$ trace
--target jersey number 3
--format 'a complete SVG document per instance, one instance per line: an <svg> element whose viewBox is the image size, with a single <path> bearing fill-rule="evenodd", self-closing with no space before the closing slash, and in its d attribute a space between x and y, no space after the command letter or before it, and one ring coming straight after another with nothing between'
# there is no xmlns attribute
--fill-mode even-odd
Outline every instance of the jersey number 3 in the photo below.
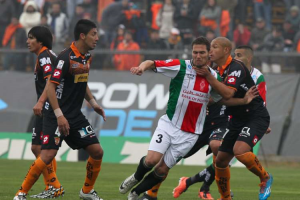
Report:
<svg viewBox="0 0 300 200"><path fill-rule="evenodd" d="M157 143L161 143L162 141L163 135L161 134L156 135L158 136L158 139L156 141Z"/></svg>

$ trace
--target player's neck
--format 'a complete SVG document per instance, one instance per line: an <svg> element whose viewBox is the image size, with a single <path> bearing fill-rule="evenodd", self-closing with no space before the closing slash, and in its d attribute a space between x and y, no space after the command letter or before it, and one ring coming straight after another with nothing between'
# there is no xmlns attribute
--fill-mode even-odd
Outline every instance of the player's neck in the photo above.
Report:
<svg viewBox="0 0 300 200"><path fill-rule="evenodd" d="M85 44L84 44L79 40L77 41L75 41L74 45L75 45L79 52L83 55L85 55L88 51L88 49Z"/></svg>
<svg viewBox="0 0 300 200"><path fill-rule="evenodd" d="M215 63L218 65L216 66L223 67L221 66L225 65L225 62L226 64L228 57L231 55L226 55L228 56L225 56L221 58L220 59L215 61Z"/></svg>

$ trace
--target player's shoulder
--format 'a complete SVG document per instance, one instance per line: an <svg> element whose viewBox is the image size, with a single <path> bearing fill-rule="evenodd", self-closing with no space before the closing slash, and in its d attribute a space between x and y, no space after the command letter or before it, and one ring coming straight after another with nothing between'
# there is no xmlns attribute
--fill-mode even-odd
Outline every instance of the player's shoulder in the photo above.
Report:
<svg viewBox="0 0 300 200"><path fill-rule="evenodd" d="M70 54L72 53L72 49L69 47L67 48L66 48L62 51L61 51L57 57L59 59L69 60L71 55Z"/></svg>
<svg viewBox="0 0 300 200"><path fill-rule="evenodd" d="M232 59L231 64L230 62L230 67L236 68L245 69L246 67L242 61L241 63L241 61L236 59Z"/></svg>
<svg viewBox="0 0 300 200"><path fill-rule="evenodd" d="M258 77L263 76L263 73L259 70L258 69L253 67L253 69L251 75L253 76L254 75Z"/></svg>
<svg viewBox="0 0 300 200"><path fill-rule="evenodd" d="M248 70L244 64L240 61L235 59L232 59L231 64L230 62L228 72L229 76L236 76L240 77L242 74L246 74Z"/></svg>

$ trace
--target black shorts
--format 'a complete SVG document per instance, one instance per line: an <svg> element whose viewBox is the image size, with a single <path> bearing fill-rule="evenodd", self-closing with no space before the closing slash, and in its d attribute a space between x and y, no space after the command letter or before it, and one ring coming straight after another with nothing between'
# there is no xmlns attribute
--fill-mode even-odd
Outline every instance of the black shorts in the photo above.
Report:
<svg viewBox="0 0 300 200"><path fill-rule="evenodd" d="M43 149L59 149L63 140L73 149L79 149L84 148L92 144L96 144L100 142L99 141L96 136L95 132L90 124L84 116L85 115L81 115L77 117L75 118L77 119L69 120L67 119L70 126L69 135L67 136L62 135L58 130L57 122L56 118L46 117L44 117L43 135L42 148Z"/></svg>
<svg viewBox="0 0 300 200"><path fill-rule="evenodd" d="M242 141L246 143L252 148L257 144L257 142L261 140L269 126L270 122L270 117L268 116L263 117L257 116L253 116L253 117L246 119L248 120L243 120L236 118L232 118L230 122L229 121L228 129L229 129L228 133L224 135L223 141L219 149L219 151L226 152L232 154L233 154L233 148L235 144L236 141Z"/></svg>
<svg viewBox="0 0 300 200"><path fill-rule="evenodd" d="M37 116L35 116L34 123L34 125L32 135L32 145L41 145L43 136L43 117Z"/></svg>
<svg viewBox="0 0 300 200"><path fill-rule="evenodd" d="M219 140L221 141L226 131L226 124L222 124L220 128L215 128L219 126L211 126L208 128L206 130L204 125L204 129L201 135L199 135L198 139L194 146L193 147L184 157L185 158L187 158L193 155L206 145L209 145L209 142L212 140ZM207 155L209 155L211 152L210 148L208 147L206 154Z"/></svg>

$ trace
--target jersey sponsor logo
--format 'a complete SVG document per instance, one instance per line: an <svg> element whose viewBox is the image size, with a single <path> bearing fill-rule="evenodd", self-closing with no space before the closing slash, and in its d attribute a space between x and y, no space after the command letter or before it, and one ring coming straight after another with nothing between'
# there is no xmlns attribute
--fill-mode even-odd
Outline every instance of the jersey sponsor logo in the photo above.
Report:
<svg viewBox="0 0 300 200"><path fill-rule="evenodd" d="M40 59L40 65L43 66L47 64L51 64L51 60L50 57L44 58L46 57Z"/></svg>
<svg viewBox="0 0 300 200"><path fill-rule="evenodd" d="M258 141L258 137L255 135L252 142L253 142L253 143L255 146Z"/></svg>
<svg viewBox="0 0 300 200"><path fill-rule="evenodd" d="M44 135L43 138L43 144L48 144L49 142L49 135Z"/></svg>
<svg viewBox="0 0 300 200"><path fill-rule="evenodd" d="M87 82L88 80L88 73L83 73L85 74L76 74L74 78L74 83L83 82Z"/></svg>
<svg viewBox="0 0 300 200"><path fill-rule="evenodd" d="M229 76L227 82L229 84L235 85L236 83L236 78L231 76Z"/></svg>
<svg viewBox="0 0 300 200"><path fill-rule="evenodd" d="M187 67L189 68L187 69L190 69L191 71L192 67L189 63Z"/></svg>
<svg viewBox="0 0 300 200"><path fill-rule="evenodd" d="M239 136L246 137L250 137L250 131L249 133L250 129L249 127L243 127L243 128L240 134L239 135Z"/></svg>
<svg viewBox="0 0 300 200"><path fill-rule="evenodd" d="M61 99L62 97L62 95L64 87L64 79L62 79L60 83L57 87L56 91L56 95L57 99Z"/></svg>
<svg viewBox="0 0 300 200"><path fill-rule="evenodd" d="M54 74L53 72L53 77L57 79L61 79L60 78L62 71L58 69L55 69Z"/></svg>
<svg viewBox="0 0 300 200"><path fill-rule="evenodd" d="M247 84L241 84L240 87L241 87L246 91L250 90L249 89L246 85Z"/></svg>
<svg viewBox="0 0 300 200"><path fill-rule="evenodd" d="M194 79L196 76L197 75L191 74L186 74L186 76L190 79Z"/></svg>
<svg viewBox="0 0 300 200"><path fill-rule="evenodd" d="M241 70L237 70L239 71L234 71L229 74L228 76L240 77L241 73Z"/></svg>
<svg viewBox="0 0 300 200"><path fill-rule="evenodd" d="M44 73L47 73L52 71L51 67L52 66L48 64L44 66L43 65L44 71Z"/></svg>
<svg viewBox="0 0 300 200"><path fill-rule="evenodd" d="M59 60L58 64L57 65L57 69L62 69L63 65L64 65L64 61L63 60Z"/></svg>

